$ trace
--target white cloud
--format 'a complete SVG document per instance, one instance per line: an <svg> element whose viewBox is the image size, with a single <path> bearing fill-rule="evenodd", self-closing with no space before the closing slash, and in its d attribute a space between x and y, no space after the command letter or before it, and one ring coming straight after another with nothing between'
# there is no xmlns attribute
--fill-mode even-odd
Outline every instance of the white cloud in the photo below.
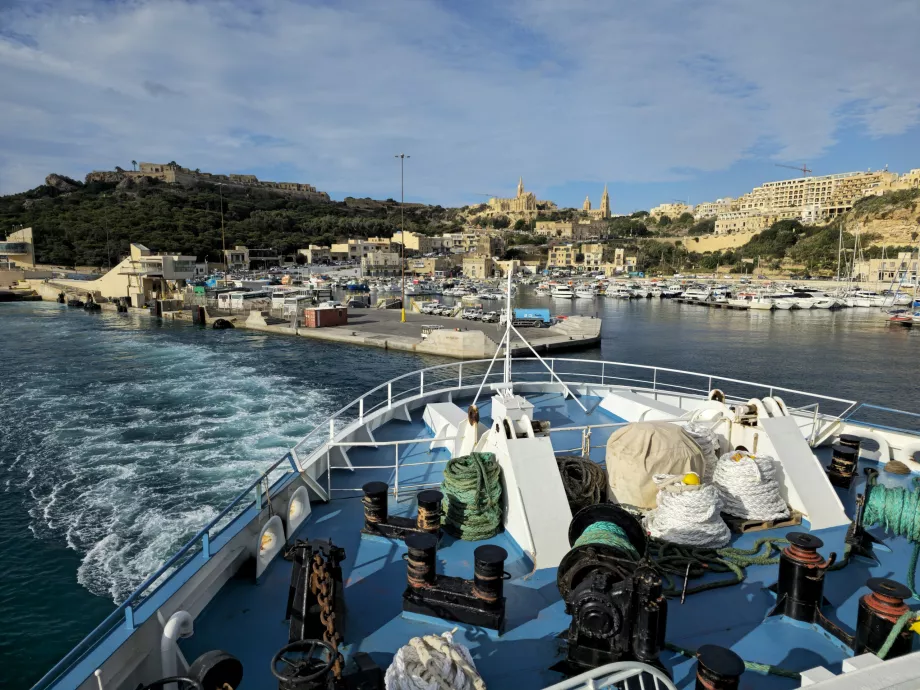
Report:
<svg viewBox="0 0 920 690"><path fill-rule="evenodd" d="M393 196L398 192L394 152L412 154L406 177L413 197L443 203L475 200L472 192L510 192L519 174L537 191L573 180L656 182L676 178L681 169L722 170L765 144L778 159L812 159L832 146L841 123L856 121L871 137L903 133L920 120L920 54L911 49L920 21L915 0L738 3L733 0L631 4L567 0L457 5L412 1L316 4L268 0L254 13L249 2L138 1L120 5L100 0L67 0L36 8L31 4L0 10L0 178L4 192L35 186L50 171L74 175L140 160L171 160L212 171L284 171L283 176L356 195Z"/></svg>

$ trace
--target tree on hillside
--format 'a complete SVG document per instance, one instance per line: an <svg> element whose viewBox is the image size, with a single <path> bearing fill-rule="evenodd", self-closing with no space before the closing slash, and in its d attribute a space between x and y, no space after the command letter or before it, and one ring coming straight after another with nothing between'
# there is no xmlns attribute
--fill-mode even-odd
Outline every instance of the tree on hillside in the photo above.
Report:
<svg viewBox="0 0 920 690"><path fill-rule="evenodd" d="M633 213L628 217L635 219L641 219L645 218L649 216L649 212L644 210L640 210Z"/></svg>
<svg viewBox="0 0 920 690"><path fill-rule="evenodd" d="M658 221L658 227L666 227L672 224L671 218L667 215L662 215Z"/></svg>
<svg viewBox="0 0 920 690"><path fill-rule="evenodd" d="M510 219L506 216L497 216L492 219L492 226L496 229L501 229L508 228L511 224Z"/></svg>
<svg viewBox="0 0 920 690"><path fill-rule="evenodd" d="M693 223L694 219L693 214L688 212L683 212L679 217L677 221L680 224L687 225Z"/></svg>
<svg viewBox="0 0 920 690"><path fill-rule="evenodd" d="M137 167L137 162L136 160L132 160L131 162L134 170L136 171Z"/></svg>
<svg viewBox="0 0 920 690"><path fill-rule="evenodd" d="M707 218L695 223L688 231L689 236L696 236L708 234L712 234L715 230L716 218Z"/></svg>
<svg viewBox="0 0 920 690"><path fill-rule="evenodd" d="M514 224L513 229L517 232L523 231L527 226L527 222L523 219L517 219Z"/></svg>

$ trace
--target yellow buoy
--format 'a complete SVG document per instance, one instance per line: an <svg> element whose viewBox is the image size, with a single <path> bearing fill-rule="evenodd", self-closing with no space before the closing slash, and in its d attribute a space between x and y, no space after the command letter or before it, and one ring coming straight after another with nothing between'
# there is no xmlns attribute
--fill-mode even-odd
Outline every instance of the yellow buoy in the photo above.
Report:
<svg viewBox="0 0 920 690"><path fill-rule="evenodd" d="M919 635L920 635L920 620L919 620L915 622L910 626L910 630Z"/></svg>
<svg viewBox="0 0 920 690"><path fill-rule="evenodd" d="M682 482L686 485L700 485L700 478L698 474L694 472L691 472L684 475Z"/></svg>

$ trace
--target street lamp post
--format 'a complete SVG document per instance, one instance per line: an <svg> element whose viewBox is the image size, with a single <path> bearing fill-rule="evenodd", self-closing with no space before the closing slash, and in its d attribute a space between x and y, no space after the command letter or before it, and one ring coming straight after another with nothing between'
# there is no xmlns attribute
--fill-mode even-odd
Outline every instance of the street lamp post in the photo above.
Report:
<svg viewBox="0 0 920 690"><path fill-rule="evenodd" d="M402 285L401 310L401 322L406 323L406 315L405 302L406 298L405 291L405 244L404 207L404 160L411 157L405 154L398 154L394 156L400 159L401 177L401 200L400 204L401 218L401 281Z"/></svg>
<svg viewBox="0 0 920 690"><path fill-rule="evenodd" d="M222 191L223 183L218 183L220 198L220 211L221 223L222 245L223 256L222 257L224 265L224 285L226 285L228 268L229 268L226 249L225 236L224 219L223 208Z"/></svg>

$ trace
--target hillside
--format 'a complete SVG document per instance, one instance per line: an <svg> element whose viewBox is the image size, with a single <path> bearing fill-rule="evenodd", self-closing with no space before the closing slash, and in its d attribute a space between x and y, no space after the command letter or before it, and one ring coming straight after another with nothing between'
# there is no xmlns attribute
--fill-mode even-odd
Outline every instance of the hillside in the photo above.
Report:
<svg viewBox="0 0 920 690"><path fill-rule="evenodd" d="M214 261L220 260L221 240L220 194L217 186L201 182L190 186L169 185L147 178L120 181L89 178L87 184L58 175L49 175L44 185L24 193L0 197L0 222L4 228L21 225L35 228L36 262L60 265L85 265L104 266L127 254L131 242L141 243L154 250L179 252ZM226 246L273 247L287 254L312 243L328 245L342 237L391 236L400 226L400 208L398 202L348 198L343 202L325 203L292 198L265 189L227 189L223 190L223 203ZM406 230L451 230L460 226L459 211L438 206L404 205ZM106 244L107 233L111 257L107 257Z"/></svg>

